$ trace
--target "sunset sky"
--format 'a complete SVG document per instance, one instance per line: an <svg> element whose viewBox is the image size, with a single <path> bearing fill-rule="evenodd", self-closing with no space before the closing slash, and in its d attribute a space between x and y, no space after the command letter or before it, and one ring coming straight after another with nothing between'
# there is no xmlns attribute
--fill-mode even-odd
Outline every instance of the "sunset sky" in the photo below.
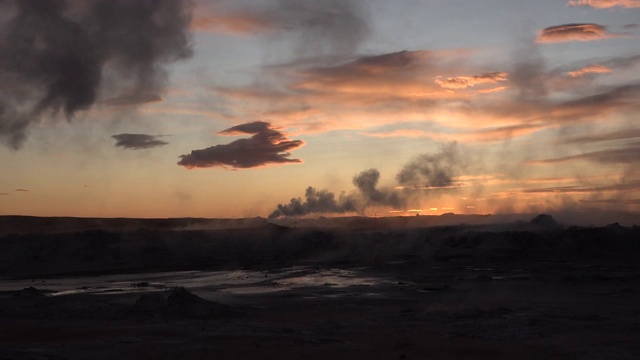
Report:
<svg viewBox="0 0 640 360"><path fill-rule="evenodd" d="M0 1L0 214L106 217L233 217L352 214L364 215L523 212L598 209L640 212L640 0L481 0L317 0L81 1Z"/></svg>

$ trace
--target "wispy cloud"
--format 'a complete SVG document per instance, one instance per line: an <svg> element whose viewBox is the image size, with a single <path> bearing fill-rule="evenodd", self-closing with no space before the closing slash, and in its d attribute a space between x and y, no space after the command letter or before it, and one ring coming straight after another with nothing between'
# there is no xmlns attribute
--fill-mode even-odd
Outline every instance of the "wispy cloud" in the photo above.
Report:
<svg viewBox="0 0 640 360"><path fill-rule="evenodd" d="M158 139L163 135L134 134L123 133L111 136L116 140L115 147L122 147L126 149L132 149L136 150L141 149L145 149L167 145L169 143Z"/></svg>
<svg viewBox="0 0 640 360"><path fill-rule="evenodd" d="M581 199L583 200L578 200L582 203L606 204L612 204L633 205L640 205L640 199L626 199L606 198L608 199L587 200Z"/></svg>
<svg viewBox="0 0 640 360"><path fill-rule="evenodd" d="M268 122L257 121L232 127L222 131L217 134L231 136L235 135L254 134L251 138L239 139L227 144L217 145L199 150L194 150L189 154L181 155L178 164L190 169L195 168L226 167L234 169L239 169L259 167L275 164L302 163L301 159L290 159L290 152L305 145L302 140L291 140Z"/></svg>
<svg viewBox="0 0 640 360"><path fill-rule="evenodd" d="M548 27L541 30L536 38L536 42L541 43L557 43L575 41L591 41L608 39L628 36L627 34L613 33L608 33L606 26L593 23L575 23L573 24L566 24Z"/></svg>
<svg viewBox="0 0 640 360"><path fill-rule="evenodd" d="M274 34L276 38L290 34L295 35L295 51L299 54L305 55L332 54L352 54L358 46L369 34L368 16L361 3L350 1L330 1L298 0L296 1L265 1L248 5L241 2L217 2L206 4L200 3L191 27L196 31L215 32L233 35L251 35Z"/></svg>
<svg viewBox="0 0 640 360"><path fill-rule="evenodd" d="M473 143L496 142L503 141L510 138L523 136L534 132L544 127L542 123L528 123L497 127L487 128L483 128L475 130L453 129L441 129L427 130L405 127L401 123L391 129L381 128L368 130L363 133L368 136L383 138L397 137L414 138L425 138L440 141L452 141L457 140L466 143Z"/></svg>
<svg viewBox="0 0 640 360"><path fill-rule="evenodd" d="M573 78L566 73L571 71L594 72L607 70L581 64L563 69L546 69L543 62L523 62L520 70L510 72L502 82L505 72L492 72L477 71L479 66L465 63L469 53L461 53L420 50L363 56L331 66L314 63L299 63L266 68L273 72L269 82L245 87L217 87L213 92L224 115L233 121L255 117L280 124L304 133L323 132L335 130L358 130L364 135L378 137L397 137L428 138L436 141L495 142L526 136L545 129L588 123L607 116L620 116L640 111L640 85L634 83L604 86L585 76ZM443 88L433 80L446 73L478 73L470 79L505 84L497 92L480 94L481 86L457 90ZM601 58L597 63L622 75L633 70L640 61L640 56ZM545 90L534 96L522 96L520 88L530 89L533 82ZM434 127L412 126L416 124L433 123ZM522 80L523 72L530 78Z"/></svg>
<svg viewBox="0 0 640 360"><path fill-rule="evenodd" d="M580 160L594 162L602 164L635 164L640 162L640 145L636 145L629 147L603 150L588 152L575 155L539 160L528 161L527 164L548 164L561 163Z"/></svg>
<svg viewBox="0 0 640 360"><path fill-rule="evenodd" d="M460 76L444 78L438 76L435 80L436 83L443 88L450 89L465 89L469 87L473 87L479 85L492 84L507 81L508 74L505 72L493 72L489 73L473 76Z"/></svg>
<svg viewBox="0 0 640 360"><path fill-rule="evenodd" d="M594 8L603 9L616 7L629 8L640 8L640 0L570 0L567 5L572 6L589 6Z"/></svg>
<svg viewBox="0 0 640 360"><path fill-rule="evenodd" d="M28 189L18 188L19 189L15 189L14 191L19 192L26 192L30 191Z"/></svg>
<svg viewBox="0 0 640 360"><path fill-rule="evenodd" d="M102 101L102 104L110 106L130 106L142 104L149 103L159 102L163 100L162 97L157 94L142 94L132 93L134 94L123 95Z"/></svg>
<svg viewBox="0 0 640 360"><path fill-rule="evenodd" d="M482 83L490 85L495 81L506 84L503 80L504 72L486 73L471 65L459 65L470 53L463 49L458 51L404 51L360 57L345 61L337 61L336 65L296 64L267 68L273 72L272 83L243 87L216 87L213 94L219 100L225 114L233 114L238 120L255 117L296 128L306 132L330 131L337 129L361 129L401 121L424 121L427 111L435 109L449 102L468 101L474 97L495 96L508 90L507 86L483 88L475 84ZM469 79L469 85L476 85L478 89L462 91L446 89L435 83L434 79L441 74L472 72L483 74ZM431 116L437 118L439 113L431 111ZM466 125L477 126L481 123L477 122Z"/></svg>
<svg viewBox="0 0 640 360"><path fill-rule="evenodd" d="M601 74L614 72L612 68L603 65L597 64L592 65L586 66L580 69L572 71L566 72L567 75L571 77L579 77L591 74Z"/></svg>
<svg viewBox="0 0 640 360"><path fill-rule="evenodd" d="M640 129L634 128L627 129L619 130L615 131L603 132L593 135L577 136L562 140L563 143L586 143L617 140L633 139L640 138Z"/></svg>

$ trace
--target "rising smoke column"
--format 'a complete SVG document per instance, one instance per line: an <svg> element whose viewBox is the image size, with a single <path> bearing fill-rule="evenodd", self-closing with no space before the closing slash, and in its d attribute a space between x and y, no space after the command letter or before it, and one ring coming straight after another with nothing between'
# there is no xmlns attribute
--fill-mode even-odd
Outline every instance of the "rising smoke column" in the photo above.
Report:
<svg viewBox="0 0 640 360"><path fill-rule="evenodd" d="M110 0L95 1L33 0L0 0L0 73L0 139L13 149L20 149L27 137L28 128L45 116L62 114L69 120L79 111L88 109L98 100L108 73L109 87L116 97L111 103L132 103L131 99L157 99L166 81L164 65L191 56L191 45L188 31L191 20L191 3L186 0L156 0L144 1Z"/></svg>

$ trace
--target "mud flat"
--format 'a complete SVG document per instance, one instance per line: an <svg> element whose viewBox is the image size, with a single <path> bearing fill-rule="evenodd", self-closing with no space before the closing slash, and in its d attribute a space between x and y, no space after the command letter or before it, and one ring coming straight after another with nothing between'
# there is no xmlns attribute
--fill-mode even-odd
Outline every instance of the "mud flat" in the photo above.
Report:
<svg viewBox="0 0 640 360"><path fill-rule="evenodd" d="M501 224L486 224L388 229L375 228L343 229L293 228L269 223L246 228L202 230L86 230L64 233L12 234L0 238L2 268L0 287L0 359L159 358L245 359L266 358L291 359L637 359L640 355L640 273L639 230L636 226L573 227L555 222L550 216Z"/></svg>

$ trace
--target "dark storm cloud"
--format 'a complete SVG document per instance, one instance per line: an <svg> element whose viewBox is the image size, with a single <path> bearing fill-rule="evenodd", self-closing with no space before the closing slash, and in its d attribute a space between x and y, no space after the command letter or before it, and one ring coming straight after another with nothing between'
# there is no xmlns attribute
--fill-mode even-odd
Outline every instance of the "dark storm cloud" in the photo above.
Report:
<svg viewBox="0 0 640 360"><path fill-rule="evenodd" d="M228 144L218 145L199 150L194 150L189 154L180 156L179 165L189 168L206 168L218 166L236 168L248 168L259 167L271 164L302 163L302 159L289 159L290 152L304 145L302 140L290 140L282 133L266 122L257 121L236 126L219 132L220 135L230 135L253 134L252 138L236 140Z"/></svg>
<svg viewBox="0 0 640 360"><path fill-rule="evenodd" d="M276 209L269 216L269 218L275 218L283 216L302 216L310 214L325 213L344 213L356 211L356 204L355 199L351 196L340 195L337 200L335 194L327 190L317 190L311 186L306 189L304 202L301 198L292 198L288 204L278 204Z"/></svg>
<svg viewBox="0 0 640 360"><path fill-rule="evenodd" d="M122 147L126 149L145 149L162 146L169 143L158 139L162 135L135 134L130 134L125 133L111 136L116 140L115 147Z"/></svg>
<svg viewBox="0 0 640 360"><path fill-rule="evenodd" d="M166 80L165 64L190 57L191 51L188 30L191 18L191 3L186 0L129 1L123 0L73 1L53 0L45 1L27 0L21 1L1 0L0 8L6 14L0 18L0 77L2 102L0 106L0 137L10 148L19 149L26 138L28 127L42 116L62 114L69 120L78 111L89 109L96 101L106 82L112 97L120 97L123 92L131 98L158 96Z"/></svg>
<svg viewBox="0 0 640 360"><path fill-rule="evenodd" d="M440 188L454 186L453 178L463 165L461 157L457 147L457 143L453 142L443 147L438 153L432 154L423 154L418 156L404 166L395 178L400 185L416 188Z"/></svg>

